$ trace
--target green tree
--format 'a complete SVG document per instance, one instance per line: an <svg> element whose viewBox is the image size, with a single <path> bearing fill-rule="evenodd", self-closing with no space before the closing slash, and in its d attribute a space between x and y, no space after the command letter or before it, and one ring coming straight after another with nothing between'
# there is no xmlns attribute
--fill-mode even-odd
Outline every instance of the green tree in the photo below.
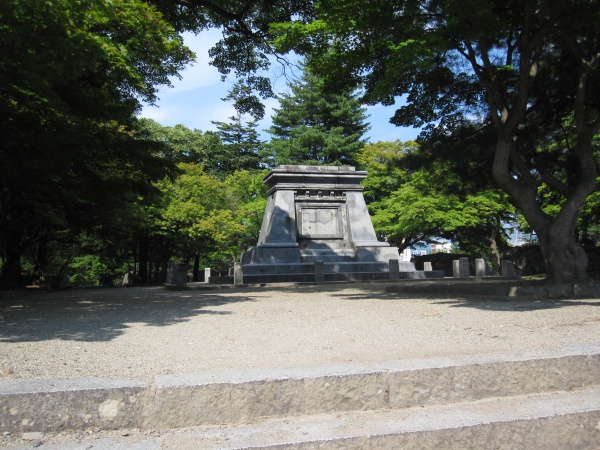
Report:
<svg viewBox="0 0 600 450"><path fill-rule="evenodd" d="M500 250L503 245L502 236L502 223L509 218L512 208L501 191L491 186L475 186L464 182L449 160L436 159L424 165L422 152L417 142L380 142L366 146L356 155L361 167L369 172L363 184L365 195L376 231L385 239L402 250L415 245L435 242L442 237L458 243L462 250L475 254L485 254L490 258L496 271L500 266Z"/></svg>
<svg viewBox="0 0 600 450"><path fill-rule="evenodd" d="M353 89L347 89L340 93L330 92L324 88L323 79L313 74L308 70L304 70L302 80L288 85L292 93L279 96L280 105L272 119L273 125L267 131L273 136L263 157L265 162L272 167L282 164L352 164L354 155L365 143L362 137L369 127L365 122L365 109L361 107L360 101L353 95Z"/></svg>
<svg viewBox="0 0 600 450"><path fill-rule="evenodd" d="M225 270L241 256L241 252L257 241L267 196L261 181L264 173L252 174L247 171L238 171L223 180L214 175L203 172L201 166L193 164L179 163L181 174L174 180L166 178L156 185L162 193L161 202L153 207L153 233L164 236L167 247L164 254L164 269L174 256L187 263L193 259L196 273L201 261L220 270Z"/></svg>
<svg viewBox="0 0 600 450"><path fill-rule="evenodd" d="M281 51L292 49L301 54L309 54L319 72L327 75L331 86L364 85L364 100L373 103L393 104L399 95L407 101L398 109L391 121L399 125L435 124L438 129L451 129L458 116L484 128L488 124L495 130L494 159L491 173L501 189L511 197L539 238L549 282L562 282L586 278L587 256L576 240L577 217L586 199L596 188L597 168L593 153L593 139L600 129L600 11L595 3L586 0L484 1L361 1L352 3L336 0L318 2L315 10L276 27L281 36L276 43ZM548 151L541 141L560 131L565 118L573 116L572 132L577 139L563 144L557 152ZM545 212L538 197L541 184L564 199L553 213Z"/></svg>
<svg viewBox="0 0 600 450"><path fill-rule="evenodd" d="M155 150L167 161L177 161L177 173L154 184L158 193L152 193L135 202L142 211L134 237L134 253L137 257L137 278L141 283L162 282L169 266L173 261L194 262L194 278L198 279L198 272L201 263L219 270L226 270L245 249L256 242L266 201L266 195L262 180L264 171L232 170L231 174L225 171L221 162L225 153L220 139L215 133L190 130L183 126L165 127L151 120L142 119L135 135L145 142L151 142Z"/></svg>
<svg viewBox="0 0 600 450"><path fill-rule="evenodd" d="M197 129L192 130L181 124L173 126L164 126L151 119L140 118L135 125L135 137L145 142L153 142L154 152L162 158L168 161L198 164L208 171L212 171L217 169L214 159L220 150L221 142L216 134L209 132L203 132Z"/></svg>
<svg viewBox="0 0 600 450"><path fill-rule="evenodd" d="M264 170L259 172L249 171L238 171L230 175L226 180L230 207L233 211L234 220L241 226L234 229L236 231L230 235L229 244L233 257L233 261L239 261L243 252L257 243L267 202L267 190L263 180L268 171Z"/></svg>
<svg viewBox="0 0 600 450"><path fill-rule="evenodd" d="M158 84L169 84L169 77L175 75L193 56L172 28L151 5L140 0L110 2L59 0L41 3L34 0L8 0L0 3L0 41L3 51L0 67L0 227L0 256L2 260L0 287L20 286L20 258L28 247L42 241L53 231L67 228L86 229L114 224L129 213L127 205L149 189L151 180L164 176L167 166L142 142L132 137L131 124L141 101L154 102Z"/></svg>
<svg viewBox="0 0 600 450"><path fill-rule="evenodd" d="M254 110L245 103L251 91L250 87L238 81L227 96L221 100L226 101L233 101L237 113L229 118L230 122L211 121L217 128L217 135L221 140L223 145L219 154L215 155L220 173L229 174L239 170L259 170L259 154L263 144L258 138L257 121L263 116L246 117Z"/></svg>

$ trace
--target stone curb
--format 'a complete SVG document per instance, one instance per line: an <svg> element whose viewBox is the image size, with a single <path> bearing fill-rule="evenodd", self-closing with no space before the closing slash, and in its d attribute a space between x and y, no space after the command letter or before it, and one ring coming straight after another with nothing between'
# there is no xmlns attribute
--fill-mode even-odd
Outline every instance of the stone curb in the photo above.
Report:
<svg viewBox="0 0 600 450"><path fill-rule="evenodd" d="M550 351L399 361L378 364L333 366L275 370L238 371L156 376L152 384L121 380L87 379L0 382L0 431L19 432L96 428L105 429L134 428L166 430L179 427L238 422L268 417L286 417L336 412L384 409L402 409L418 406L470 401L493 397L506 397L547 392L576 390L600 384L600 346L570 346Z"/></svg>
<svg viewBox="0 0 600 450"><path fill-rule="evenodd" d="M386 286L386 292L392 292L404 294L428 294L448 296L473 296L518 297L527 297L539 299L584 298L600 298L600 284L584 283L573 283L553 285L545 285L532 283L509 281L484 281L475 278L469 281L450 281L446 280L435 283L404 284L390 285Z"/></svg>

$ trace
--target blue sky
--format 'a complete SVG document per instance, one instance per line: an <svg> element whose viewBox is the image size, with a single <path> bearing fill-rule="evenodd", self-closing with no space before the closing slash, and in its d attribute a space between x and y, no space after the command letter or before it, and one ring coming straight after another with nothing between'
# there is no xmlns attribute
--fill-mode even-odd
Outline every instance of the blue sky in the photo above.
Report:
<svg viewBox="0 0 600 450"><path fill-rule="evenodd" d="M174 79L172 88L165 87L161 88L156 106L145 106L139 116L153 119L165 126L182 124L189 128L205 131L217 129L210 120L225 122L236 112L230 104L222 101L236 80L232 77L223 83L216 68L209 64L208 50L220 39L220 30L208 30L197 35L184 34L185 44L196 53L196 62L181 73L182 80ZM367 107L368 121L372 127L366 136L370 142L399 140L404 141L414 139L418 133L417 129L396 127L388 122L396 108L379 105ZM262 131L270 126L273 109L279 106L276 99L269 99L265 102L266 110L265 118L260 122L258 128L263 140L270 140L270 135ZM286 81L284 77L278 76L276 66L268 75L274 84L276 93L286 92Z"/></svg>

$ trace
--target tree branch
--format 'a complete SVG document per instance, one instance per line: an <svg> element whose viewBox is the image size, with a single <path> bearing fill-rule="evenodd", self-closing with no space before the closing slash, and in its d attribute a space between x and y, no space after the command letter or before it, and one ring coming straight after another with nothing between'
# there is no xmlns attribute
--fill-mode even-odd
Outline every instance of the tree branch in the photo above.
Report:
<svg viewBox="0 0 600 450"><path fill-rule="evenodd" d="M237 12L230 11L224 8L215 2L203 0L174 0L174 3L178 5L190 8L203 8L215 14L226 21L233 22L240 28L234 30L241 33L248 38L256 37L257 33L254 31L246 24L245 19L256 4L256 0L250 0L246 2L241 10Z"/></svg>

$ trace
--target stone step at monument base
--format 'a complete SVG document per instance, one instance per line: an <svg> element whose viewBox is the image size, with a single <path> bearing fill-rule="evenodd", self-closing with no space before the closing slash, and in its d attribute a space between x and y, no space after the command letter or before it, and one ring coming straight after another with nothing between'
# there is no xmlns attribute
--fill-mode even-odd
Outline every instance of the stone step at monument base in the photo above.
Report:
<svg viewBox="0 0 600 450"><path fill-rule="evenodd" d="M277 264L249 264L243 266L244 275L267 274L301 274L314 273L315 269L314 261L305 263ZM388 273L389 269L389 264L385 262L356 262L324 261L324 270L325 274L358 272L373 273ZM402 272L412 272L416 271L414 263L406 261L399 261L399 270Z"/></svg>
<svg viewBox="0 0 600 450"><path fill-rule="evenodd" d="M315 273L289 273L287 274L252 274L244 275L243 284L247 285L277 283L315 283ZM388 272L341 272L337 273L324 273L324 282L361 281L389 281L390 277ZM444 278L443 271L413 271L409 272L399 272L399 280L418 280L437 279ZM234 284L234 276L210 277L210 285L230 285ZM187 288L194 290L196 287L192 285Z"/></svg>
<svg viewBox="0 0 600 450"><path fill-rule="evenodd" d="M600 345L574 346L553 350L393 361L378 363L265 370L250 370L157 376L149 383L124 380L90 379L11 381L0 383L0 428L15 433L96 429L107 430L139 430L119 434L125 436L144 430L158 430L159 434L145 434L139 439L124 437L100 440L95 436L88 438L95 448L164 448L193 449L294 448L310 449L449 448L597 448L600 444ZM44 448L90 448L78 436L78 442L65 439L53 446L52 442L44 443Z"/></svg>
<svg viewBox="0 0 600 450"><path fill-rule="evenodd" d="M351 262L355 260L355 251L351 249L321 250L323 249L301 249L300 254L301 262L314 262L318 261L331 262Z"/></svg>
<svg viewBox="0 0 600 450"><path fill-rule="evenodd" d="M315 268L315 263L297 263L295 264L248 264L243 266L244 274L243 284L284 283L316 283ZM381 262L339 262L323 261L324 282L341 281L381 281L390 280L389 264ZM400 261L400 270L397 278L404 280L424 280L444 278L444 272L440 270L423 271L415 269L413 263L406 261ZM210 284L234 284L233 274L226 276L214 276L209 279Z"/></svg>
<svg viewBox="0 0 600 450"><path fill-rule="evenodd" d="M243 266L244 278L244 284L295 282L315 282L315 262L305 262L303 263L279 264L248 264ZM323 261L324 282L343 281L390 280L389 264L384 262L357 262ZM444 271L415 271L414 263L407 261L399 261L399 279L437 279L444 278ZM211 277L210 284L234 284L234 278L231 273L229 276Z"/></svg>

